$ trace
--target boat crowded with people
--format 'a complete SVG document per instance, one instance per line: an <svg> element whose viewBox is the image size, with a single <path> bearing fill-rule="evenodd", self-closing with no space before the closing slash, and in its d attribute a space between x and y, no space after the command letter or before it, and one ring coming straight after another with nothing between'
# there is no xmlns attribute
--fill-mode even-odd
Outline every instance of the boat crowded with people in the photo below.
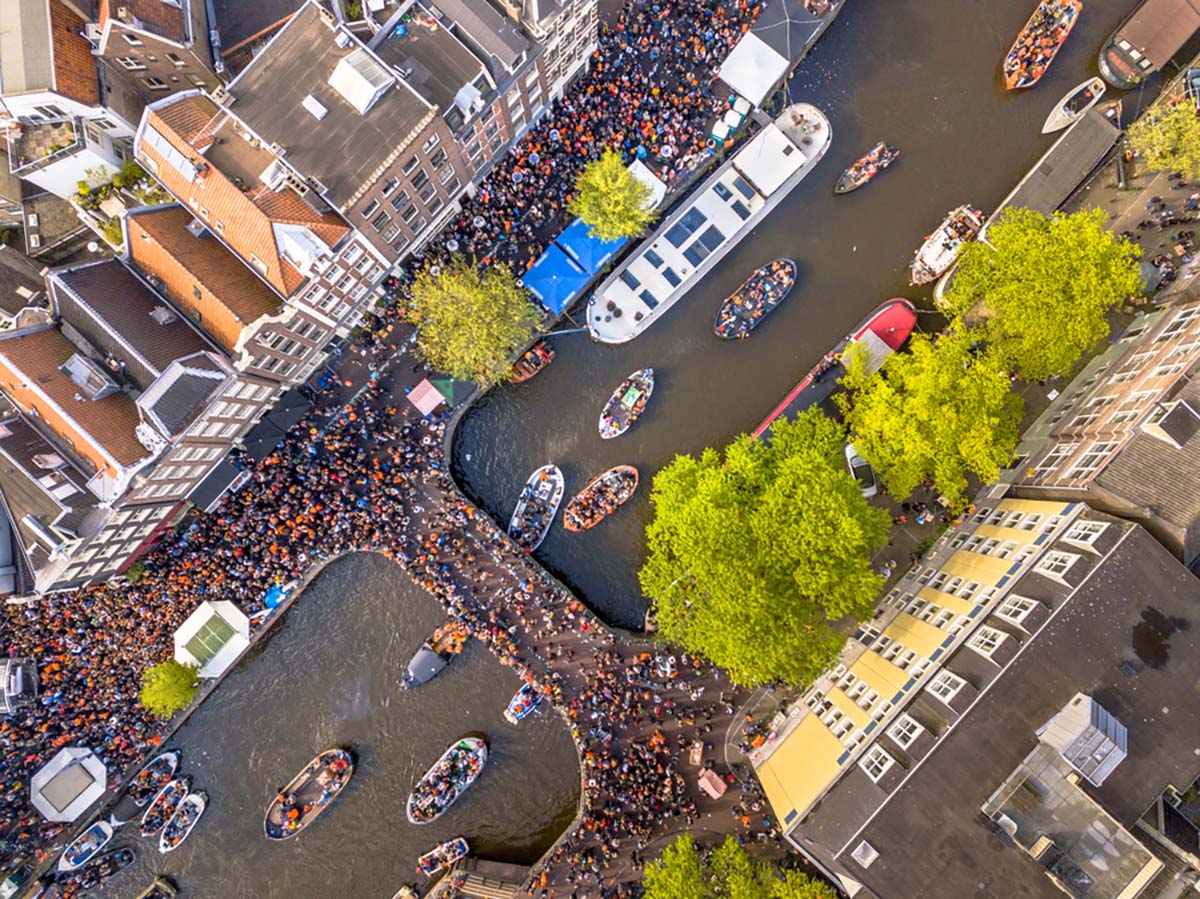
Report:
<svg viewBox="0 0 1200 899"><path fill-rule="evenodd" d="M632 466L622 465L610 469L594 479L568 502L563 515L564 528L571 532L585 531L600 523L628 500L635 493L639 480L638 470Z"/></svg>
<svg viewBox="0 0 1200 899"><path fill-rule="evenodd" d="M143 837L150 837L162 829L190 790L190 779L185 776L173 779L162 788L152 801L141 819L140 832Z"/></svg>
<svg viewBox="0 0 1200 899"><path fill-rule="evenodd" d="M133 863L136 858L134 850L130 848L121 848L104 853L94 858L87 864L79 869L68 874L56 876L55 885L61 895L76 895L81 892L101 887L109 877Z"/></svg>
<svg viewBox="0 0 1200 899"><path fill-rule="evenodd" d="M451 866L461 859L466 857L469 852L469 846L467 840L460 836L442 843L418 858L416 867L417 873L430 877L442 870Z"/></svg>
<svg viewBox="0 0 1200 899"><path fill-rule="evenodd" d="M175 899L179 891L172 882L163 877L157 877L137 899Z"/></svg>
<svg viewBox="0 0 1200 899"><path fill-rule="evenodd" d="M111 841L114 831L109 823L100 821L91 825L70 843L63 852L58 862L57 869L61 872L73 871L86 864Z"/></svg>
<svg viewBox="0 0 1200 899"><path fill-rule="evenodd" d="M1002 64L1006 89L1011 90L1032 87L1041 79L1076 24L1083 6L1082 0L1041 0L1024 27L1018 35Z"/></svg>
<svg viewBox="0 0 1200 899"><path fill-rule="evenodd" d="M125 790L139 808L144 808L172 778L178 768L180 758L178 752L166 751L156 756L137 773Z"/></svg>
<svg viewBox="0 0 1200 899"><path fill-rule="evenodd" d="M349 752L336 748L327 750L317 756L279 792L269 805L264 818L264 832L268 840L281 841L295 836L304 830L331 805L349 783L354 771L354 760Z"/></svg>
<svg viewBox="0 0 1200 899"><path fill-rule="evenodd" d="M871 151L845 170L835 184L834 193L840 195L852 192L867 184L900 157L900 150L880 141Z"/></svg>
<svg viewBox="0 0 1200 899"><path fill-rule="evenodd" d="M564 495L566 481L561 471L556 465L548 464L534 471L524 486L508 525L508 536L527 552L532 552L540 546L552 525Z"/></svg>
<svg viewBox="0 0 1200 899"><path fill-rule="evenodd" d="M402 679L402 687L407 689L425 684L443 670L455 656L461 653L470 634L466 625L457 621L450 621L436 629L432 635L426 640L409 661Z"/></svg>
<svg viewBox="0 0 1200 899"><path fill-rule="evenodd" d="M789 295L795 283L797 275L797 265L792 259L781 258L759 268L732 294L723 301L717 311L714 323L714 333L725 340L744 339Z"/></svg>
<svg viewBox="0 0 1200 899"><path fill-rule="evenodd" d="M187 839L207 807L207 794L202 791L189 793L179 805L159 836L159 852L165 854L171 852Z"/></svg>
<svg viewBox="0 0 1200 899"><path fill-rule="evenodd" d="M937 280L954 263L965 244L977 236L985 221L982 212L969 205L963 205L950 212L935 232L926 237L911 263L911 284L923 285Z"/></svg>
<svg viewBox="0 0 1200 899"><path fill-rule="evenodd" d="M634 372L622 381L605 405L600 416L598 426L601 439L611 439L622 435L635 423L644 411L653 392L655 381L655 374L653 368L645 368Z"/></svg>
<svg viewBox="0 0 1200 899"><path fill-rule="evenodd" d="M1106 85L1101 77L1093 77L1072 89L1055 105L1043 126L1041 134L1053 133L1067 127L1082 118L1100 99L1106 91Z"/></svg>
<svg viewBox="0 0 1200 899"><path fill-rule="evenodd" d="M515 726L538 707L542 699L541 693L530 683L524 683L516 692L510 700L504 713L505 720Z"/></svg>
<svg viewBox="0 0 1200 899"><path fill-rule="evenodd" d="M417 783L409 797L407 805L407 817L411 824L427 824L437 819L455 803L480 774L488 758L488 748L486 740L481 737L468 736L460 739L450 746Z"/></svg>
<svg viewBox="0 0 1200 899"><path fill-rule="evenodd" d="M555 359L555 351L549 348L544 341L538 341L535 345L522 355L514 365L511 379L513 383L522 383L531 379L539 373Z"/></svg>

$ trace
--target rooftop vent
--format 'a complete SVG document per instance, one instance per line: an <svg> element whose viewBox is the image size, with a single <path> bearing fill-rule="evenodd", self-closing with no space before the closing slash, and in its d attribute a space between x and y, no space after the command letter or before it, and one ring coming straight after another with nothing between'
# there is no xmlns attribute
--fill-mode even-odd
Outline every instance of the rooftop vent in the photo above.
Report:
<svg viewBox="0 0 1200 899"><path fill-rule="evenodd" d="M359 47L340 60L329 79L329 83L359 114L365 114L393 83L393 77L369 53L365 48Z"/></svg>
<svg viewBox="0 0 1200 899"><path fill-rule="evenodd" d="M309 94L304 99L301 104L303 108L317 120L322 120L328 113L327 108L320 103L313 95Z"/></svg>
<svg viewBox="0 0 1200 899"><path fill-rule="evenodd" d="M186 227L193 237L200 238L204 236L206 232L206 228L203 223L197 219L193 218Z"/></svg>
<svg viewBox="0 0 1200 899"><path fill-rule="evenodd" d="M116 392L118 387L99 366L87 358L75 352L60 369L69 377L79 390L79 400L97 400Z"/></svg>
<svg viewBox="0 0 1200 899"><path fill-rule="evenodd" d="M1090 696L1078 692L1068 704L1038 731L1038 735L1044 743L1057 750L1068 764L1095 786L1100 786L1127 754L1127 729Z"/></svg>
<svg viewBox="0 0 1200 899"><path fill-rule="evenodd" d="M158 325L166 325L175 321L177 317L173 311L166 306L160 305L150 311L149 315Z"/></svg>
<svg viewBox="0 0 1200 899"><path fill-rule="evenodd" d="M39 468L43 469L50 470L62 467L65 463L62 457L56 453L35 454L32 460Z"/></svg>
<svg viewBox="0 0 1200 899"><path fill-rule="evenodd" d="M879 857L879 852L868 842L864 840L860 842L856 848L852 851L851 856L856 862L864 868L869 868L874 861Z"/></svg>

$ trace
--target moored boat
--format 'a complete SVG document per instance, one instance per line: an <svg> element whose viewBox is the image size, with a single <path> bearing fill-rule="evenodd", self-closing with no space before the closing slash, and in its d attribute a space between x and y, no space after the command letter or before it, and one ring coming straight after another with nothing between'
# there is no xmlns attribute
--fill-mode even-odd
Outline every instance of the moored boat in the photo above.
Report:
<svg viewBox="0 0 1200 899"><path fill-rule="evenodd" d="M555 359L555 351L549 348L544 341L539 341L519 358L513 367L512 379L513 383L522 383L531 379L539 373Z"/></svg>
<svg viewBox="0 0 1200 899"><path fill-rule="evenodd" d="M553 523L565 492L565 480L560 469L551 463L534 471L527 482L516 505L508 527L508 535L525 551L532 552L540 546Z"/></svg>
<svg viewBox="0 0 1200 899"><path fill-rule="evenodd" d="M615 390L602 411L598 425L601 439L612 439L625 433L637 420L644 411L653 391L655 383L654 369L646 368L631 373Z"/></svg>
<svg viewBox="0 0 1200 899"><path fill-rule="evenodd" d="M149 837L161 830L173 814L176 808L190 790L190 779L185 776L170 781L161 789L142 816L140 830L142 837Z"/></svg>
<svg viewBox="0 0 1200 899"><path fill-rule="evenodd" d="M159 836L159 852L165 854L171 852L187 839L207 807L207 794L202 791L189 793L179 805Z"/></svg>
<svg viewBox="0 0 1200 899"><path fill-rule="evenodd" d="M845 170L836 182L834 193L838 195L853 192L871 181L901 155L899 150L880 141L871 151Z"/></svg>
<svg viewBox="0 0 1200 899"><path fill-rule="evenodd" d="M457 621L450 621L438 628L420 647L409 662L402 680L402 687L409 688L423 685L440 673L453 658L461 652L469 635L469 631L465 624Z"/></svg>
<svg viewBox="0 0 1200 899"><path fill-rule="evenodd" d="M1015 40L1002 65L1006 89L1010 90L1031 87L1041 79L1074 27L1083 6L1082 0L1041 0L1024 27Z"/></svg>
<svg viewBox="0 0 1200 899"><path fill-rule="evenodd" d="M133 848L120 848L96 857L85 866L65 876L60 876L54 881L60 890L74 894L76 891L89 890L100 886L112 875L133 863L136 857Z"/></svg>
<svg viewBox="0 0 1200 899"><path fill-rule="evenodd" d="M1053 108L1042 128L1042 134L1048 134L1061 130L1079 119L1100 100L1107 87L1102 78L1093 77L1069 91Z"/></svg>
<svg viewBox="0 0 1200 899"><path fill-rule="evenodd" d="M354 771L354 762L349 752L341 749L329 749L318 755L278 793L267 809L264 819L264 831L268 840L284 840L293 837L305 829L330 806L351 779Z"/></svg>
<svg viewBox="0 0 1200 899"><path fill-rule="evenodd" d="M445 812L479 776L488 758L487 742L482 737L463 737L450 746L417 783L409 797L407 805L407 817L411 824L429 824Z"/></svg>
<svg viewBox="0 0 1200 899"><path fill-rule="evenodd" d="M719 307L714 322L714 333L719 337L728 340L745 338L789 295L795 283L797 272L796 262L783 257L757 269L735 292L725 299Z"/></svg>
<svg viewBox="0 0 1200 899"><path fill-rule="evenodd" d="M467 840L461 836L440 844L432 850L419 857L416 868L417 872L427 877L434 875L439 871L449 867L467 855L469 851L469 846Z"/></svg>
<svg viewBox="0 0 1200 899"><path fill-rule="evenodd" d="M138 899L174 899L177 895L177 890L173 883L163 877L157 877L143 893L139 895Z"/></svg>
<svg viewBox="0 0 1200 899"><path fill-rule="evenodd" d="M624 465L612 468L595 478L568 503L563 515L564 527L567 531L576 532L590 529L610 515L633 495L638 485L639 477L637 469L632 466Z"/></svg>
<svg viewBox="0 0 1200 899"><path fill-rule="evenodd" d="M516 692L509 702L504 714L505 719L511 724L516 725L536 709L542 700L542 696L532 684L524 683Z"/></svg>
<svg viewBox="0 0 1200 899"><path fill-rule="evenodd" d="M73 871L83 866L95 856L113 838L113 828L106 822L96 822L77 837L67 846L58 862L57 869L61 872Z"/></svg>
<svg viewBox="0 0 1200 899"><path fill-rule="evenodd" d="M126 794L132 798L138 807L143 808L151 801L173 776L179 765L179 753L172 751L167 751L156 756L137 773L126 789Z"/></svg>
<svg viewBox="0 0 1200 899"><path fill-rule="evenodd" d="M911 265L911 284L922 285L934 281L947 271L957 258L964 244L977 236L984 223L984 216L980 211L969 205L963 205L951 211L935 232L927 237L917 252Z"/></svg>

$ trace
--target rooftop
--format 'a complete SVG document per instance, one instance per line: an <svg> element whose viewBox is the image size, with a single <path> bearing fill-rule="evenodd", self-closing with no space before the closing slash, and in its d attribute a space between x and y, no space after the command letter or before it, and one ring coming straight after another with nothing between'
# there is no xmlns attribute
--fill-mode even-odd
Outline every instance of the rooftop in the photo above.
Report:
<svg viewBox="0 0 1200 899"><path fill-rule="evenodd" d="M443 15L443 21L455 23L457 31L484 54L485 58L494 61L493 75L499 80L499 73L510 71L520 62L521 58L533 45L512 20L497 9L487 0L438 0L434 5Z"/></svg>
<svg viewBox="0 0 1200 899"><path fill-rule="evenodd" d="M210 398L228 379L230 372L209 353L198 353L187 358L175 361L155 384L138 398L137 404L163 433L173 437L183 433L207 405Z"/></svg>
<svg viewBox="0 0 1200 899"><path fill-rule="evenodd" d="M17 250L5 244L0 244L0 309L13 316L22 309L40 301L44 303L44 283L41 276L41 267Z"/></svg>
<svg viewBox="0 0 1200 899"><path fill-rule="evenodd" d="M0 0L0 19L5 25L0 31L0 81L4 93L18 93L52 89L84 104L99 104L99 91L96 67L89 42L81 35L87 22L61 0Z"/></svg>
<svg viewBox="0 0 1200 899"><path fill-rule="evenodd" d="M242 45L249 43L278 27L302 5L302 0L256 0L250 3L243 0L213 0L213 10L215 14L215 21L209 24L219 32L222 53L226 54L236 50Z"/></svg>
<svg viewBox="0 0 1200 899"><path fill-rule="evenodd" d="M110 20L169 39L177 43L186 44L189 38L187 17L189 0L170 2L163 0L100 0L98 21L102 28ZM257 7L261 5L261 1L247 5Z"/></svg>

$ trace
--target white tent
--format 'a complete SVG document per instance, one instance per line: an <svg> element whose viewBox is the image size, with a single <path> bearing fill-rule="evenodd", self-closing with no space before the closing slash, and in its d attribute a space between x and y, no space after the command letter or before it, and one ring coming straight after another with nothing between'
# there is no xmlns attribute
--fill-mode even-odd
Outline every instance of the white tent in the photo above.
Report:
<svg viewBox="0 0 1200 899"><path fill-rule="evenodd" d="M718 77L735 92L748 99L756 106L761 104L788 71L790 62L751 31L746 33L723 62L718 72Z"/></svg>
<svg viewBox="0 0 1200 899"><path fill-rule="evenodd" d="M653 171L640 160L635 159L628 167L629 172L639 181L646 185L651 190L650 204L651 208L657 209L665 197L667 190L666 184L655 175Z"/></svg>
<svg viewBox="0 0 1200 899"><path fill-rule="evenodd" d="M196 667L202 678L214 678L225 672L250 644L249 619L230 601L205 601L174 634L175 660L183 664Z"/></svg>
<svg viewBox="0 0 1200 899"><path fill-rule="evenodd" d="M47 820L57 822L71 822L77 819L104 793L107 783L106 766L91 750L83 747L68 747L61 751L31 778L31 800L33 805Z"/></svg>

